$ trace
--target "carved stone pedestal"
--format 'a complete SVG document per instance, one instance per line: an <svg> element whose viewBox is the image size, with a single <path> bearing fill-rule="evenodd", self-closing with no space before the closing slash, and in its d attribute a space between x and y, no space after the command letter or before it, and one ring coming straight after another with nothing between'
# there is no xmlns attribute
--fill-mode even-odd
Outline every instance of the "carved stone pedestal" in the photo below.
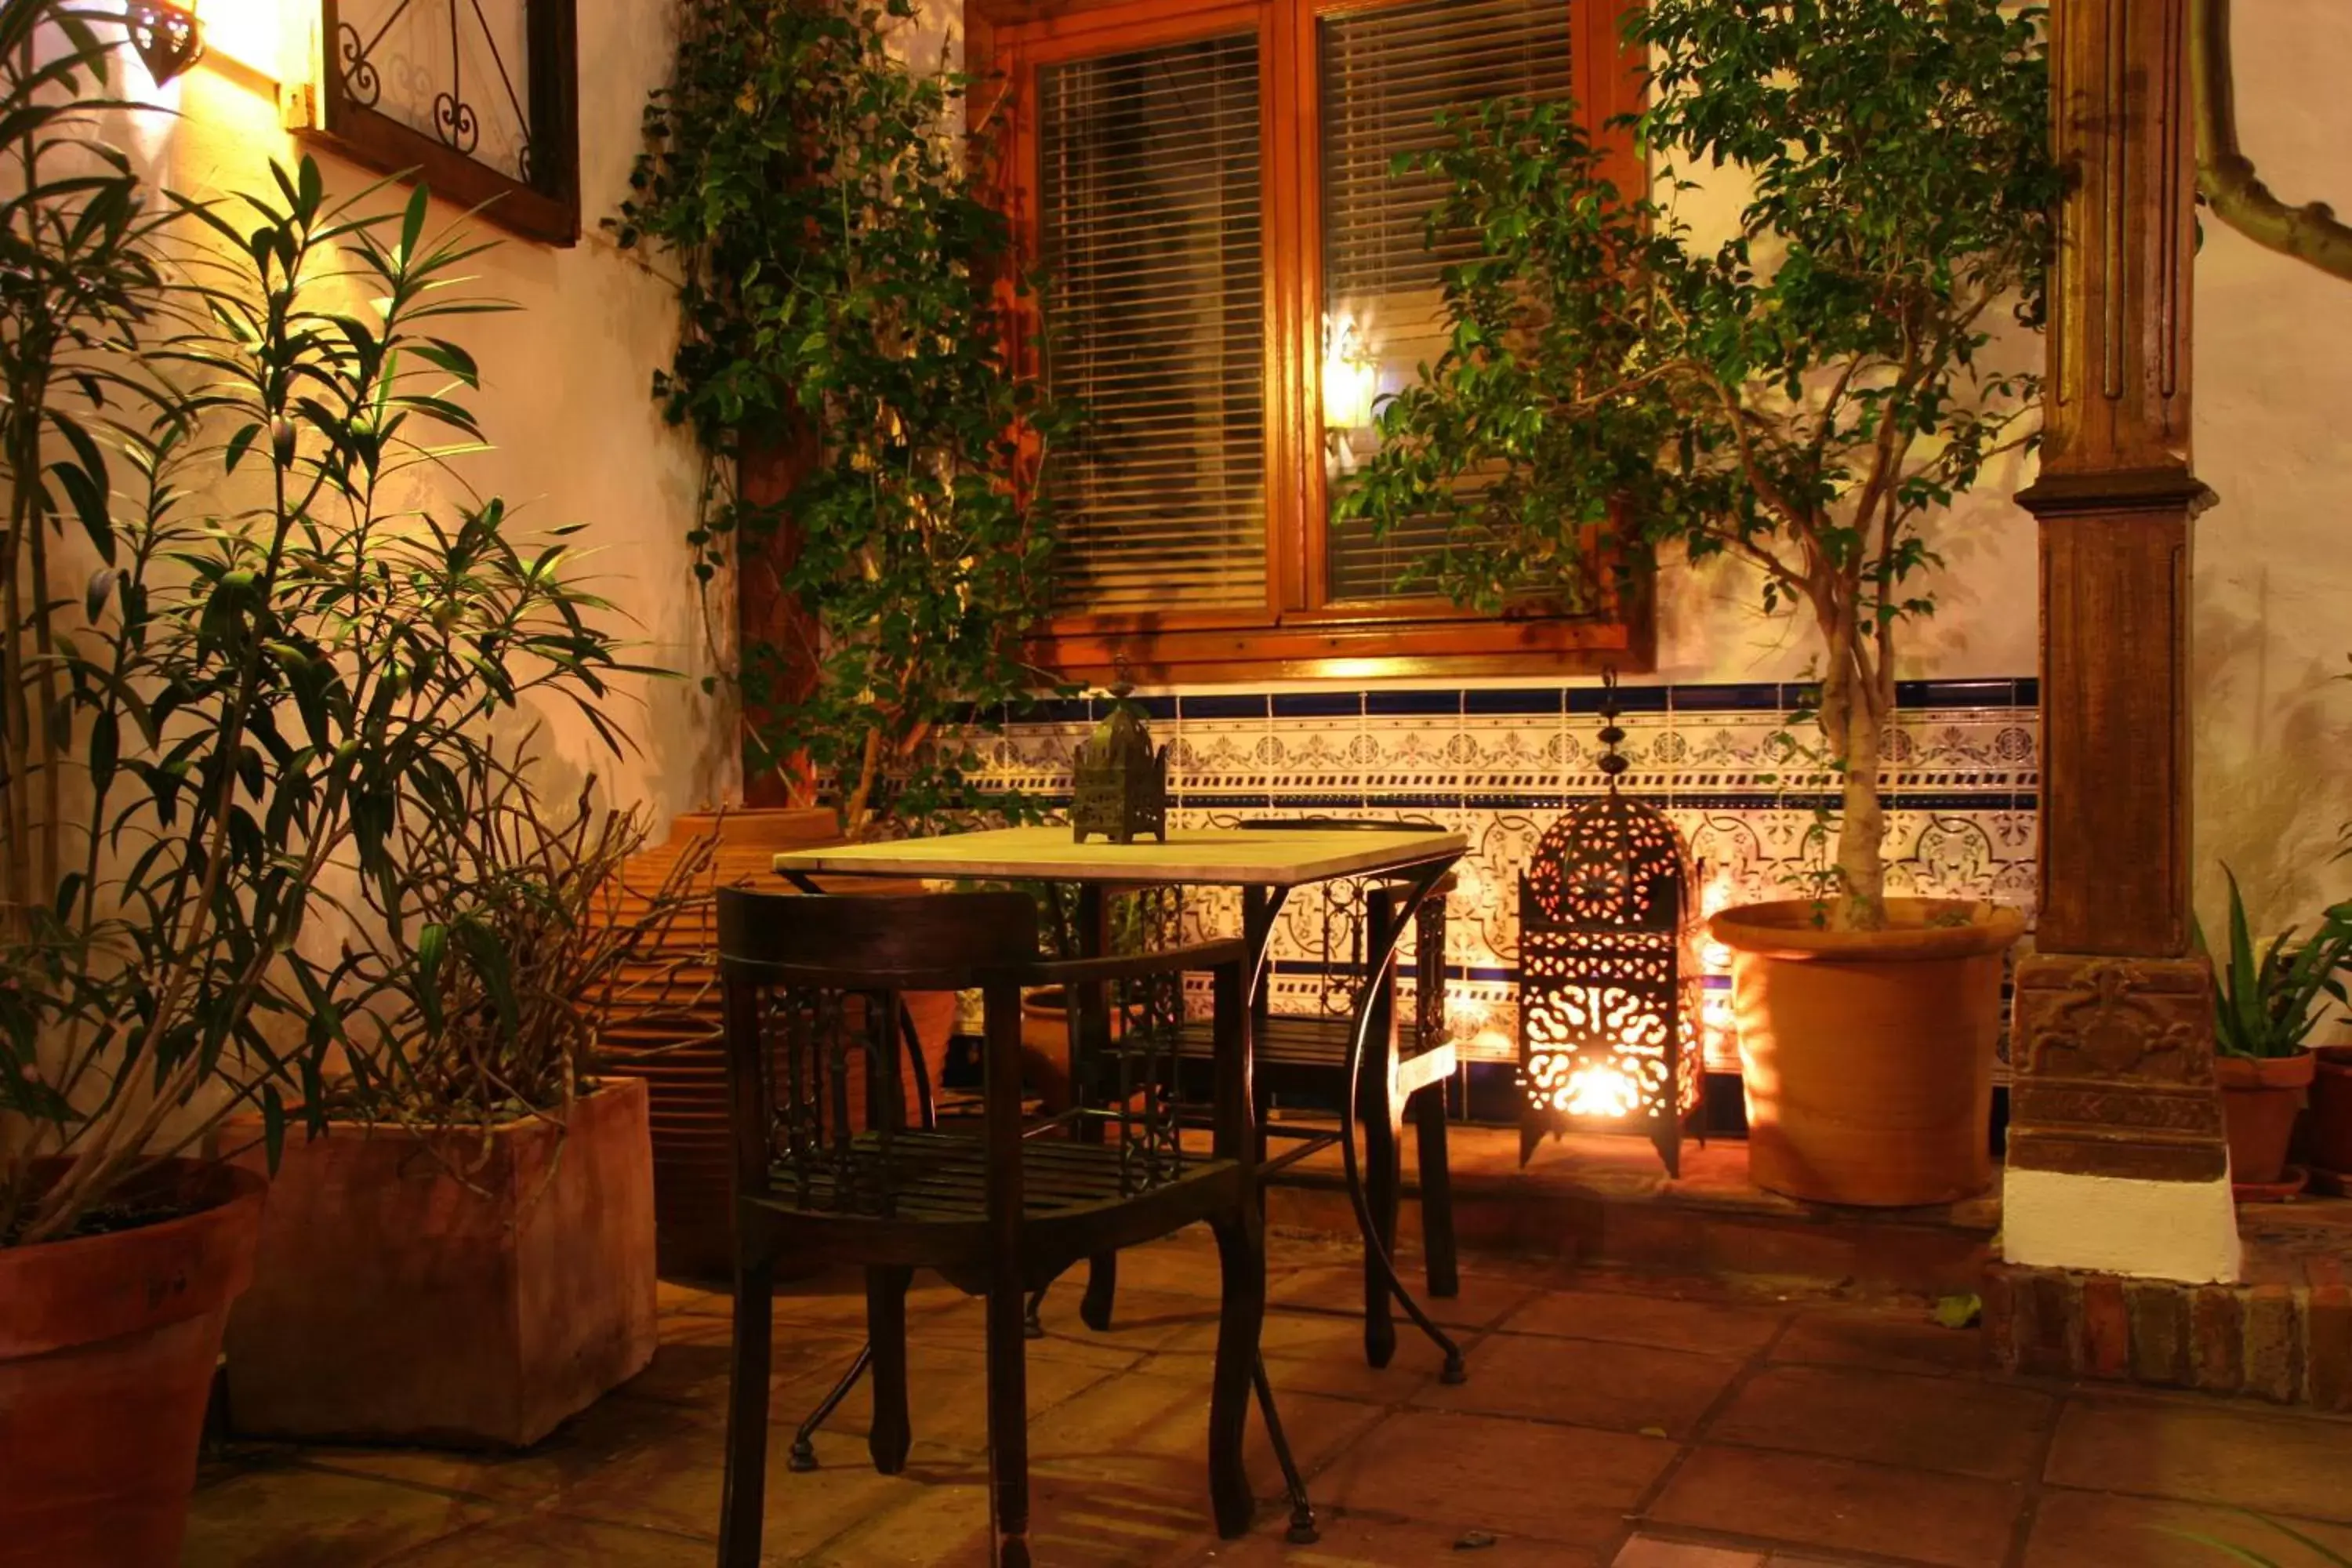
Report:
<svg viewBox="0 0 2352 1568"><path fill-rule="evenodd" d="M2012 1035L2011 1115L2004 1189L2003 1252L2009 1262L2186 1280L2232 1280L2239 1276L2239 1247L2213 1061L2208 969L2202 959L2041 954L2020 961L2016 980Z"/></svg>

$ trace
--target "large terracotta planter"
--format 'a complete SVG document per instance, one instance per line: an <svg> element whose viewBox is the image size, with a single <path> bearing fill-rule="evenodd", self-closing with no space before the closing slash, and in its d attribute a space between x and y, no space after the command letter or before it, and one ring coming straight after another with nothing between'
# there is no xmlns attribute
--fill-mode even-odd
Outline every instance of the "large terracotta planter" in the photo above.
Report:
<svg viewBox="0 0 2352 1568"><path fill-rule="evenodd" d="M2309 1090L2309 1124L2312 1161L2317 1167L2340 1177L2352 1174L2352 1046L2329 1046L2317 1049L2314 1080Z"/></svg>
<svg viewBox="0 0 2352 1568"><path fill-rule="evenodd" d="M625 978L600 1040L609 1066L644 1079L650 1089L658 1266L664 1276L721 1281L731 1272L730 1170L724 1055L718 1040L723 1007L715 970L716 909L708 902L678 919L657 951L644 952ZM667 842L633 858L623 874L625 904L641 908L686 850L698 841L717 837L709 884L790 891L772 866L777 851L837 840L835 816L828 809L777 808L681 816ZM954 997L940 993L908 997L935 1086L954 1026ZM918 891L919 884L842 880L843 891ZM863 1115L863 1079L852 1078L853 1114ZM911 1077L905 1103L914 1105Z"/></svg>
<svg viewBox="0 0 2352 1568"><path fill-rule="evenodd" d="M1751 1180L1769 1189L1810 1201L1880 1207L1946 1204L1982 1193L1993 1179L1989 1146L1992 1078L2000 1029L2003 954L2023 931L2018 911L1951 900L1889 899L1889 929L1862 933L1816 929L1810 900L1747 905L1715 916L1712 934L1733 952L1734 998L1748 1109Z"/></svg>
<svg viewBox="0 0 2352 1568"><path fill-rule="evenodd" d="M2305 1092L2314 1083L2315 1058L2310 1051L2299 1051L2291 1057L2261 1058L2218 1054L2215 1058L2216 1078L2221 1089L2232 1184L2240 1189L2267 1187L2280 1183L2286 1169L2288 1146Z"/></svg>
<svg viewBox="0 0 2352 1568"><path fill-rule="evenodd" d="M535 1118L512 1121L490 1132L417 1135L383 1125L336 1124L320 1139L289 1138L273 1186L252 1289L231 1319L227 1341L230 1423L244 1435L496 1447L527 1446L647 1365L656 1346L652 1183L645 1084L635 1079L609 1079L574 1106L566 1130ZM238 1155L258 1167L260 1150Z"/></svg>
<svg viewBox="0 0 2352 1568"><path fill-rule="evenodd" d="M12 1568L173 1568L179 1558L204 1423L229 1306L250 1280L267 1187L247 1171L174 1161L157 1174L158 1196L190 1207L184 1217L78 1239L0 1250L0 1565Z"/></svg>

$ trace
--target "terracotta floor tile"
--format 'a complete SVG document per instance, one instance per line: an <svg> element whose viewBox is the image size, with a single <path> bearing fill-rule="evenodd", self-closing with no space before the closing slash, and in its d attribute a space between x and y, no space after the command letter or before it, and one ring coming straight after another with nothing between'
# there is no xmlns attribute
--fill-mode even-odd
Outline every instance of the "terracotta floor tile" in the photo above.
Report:
<svg viewBox="0 0 2352 1568"><path fill-rule="evenodd" d="M1398 1568L1402 1565L1461 1563L1468 1568L1600 1568L1603 1559L1586 1550L1537 1538L1435 1529L1427 1525L1353 1515L1335 1515L1328 1510L1319 1522L1319 1541L1308 1546L1291 1545L1285 1538L1286 1515L1264 1516L1248 1537L1237 1542L1219 1542L1183 1560L1185 1568Z"/></svg>
<svg viewBox="0 0 2352 1568"><path fill-rule="evenodd" d="M1208 1503L1155 1490L1032 1474L1029 1541L1036 1563L1069 1568L1144 1568L1189 1561L1203 1539L1213 1539ZM797 1561L803 1568L963 1568L989 1563L992 1538L985 1470L982 1468L960 1484L929 1484L918 1495L843 1533L817 1552Z"/></svg>
<svg viewBox="0 0 2352 1568"><path fill-rule="evenodd" d="M1113 1301L1110 1328L1099 1332L1087 1326L1078 1314L1087 1279L1082 1268L1064 1276L1049 1292L1039 1316L1048 1336L1089 1341L1127 1350L1147 1351L1170 1348L1205 1323L1214 1323L1218 1310L1216 1296L1164 1290L1131 1285L1122 1273Z"/></svg>
<svg viewBox="0 0 2352 1568"><path fill-rule="evenodd" d="M1149 1367L1070 1400L1030 1424L1032 1472L1066 1478L1097 1479L1122 1486L1206 1500L1208 1382L1190 1375L1166 1376ZM1345 1447L1381 1418L1381 1410L1361 1404L1291 1391L1278 1399L1286 1438L1301 1471L1310 1478ZM1253 1489L1262 1500L1280 1495L1282 1474L1254 1407L1248 1426L1246 1462Z"/></svg>
<svg viewBox="0 0 2352 1568"><path fill-rule="evenodd" d="M2000 1479L2022 1480L2030 1475L2055 1405L2047 1394L2001 1384L1837 1368L1781 1366L1767 1368L1747 1383L1707 1426L1706 1438Z"/></svg>
<svg viewBox="0 0 2352 1568"><path fill-rule="evenodd" d="M1801 1312L1772 1349L1773 1361L1840 1365L1927 1374L1972 1373L1983 1363L1979 1334L1973 1329L1955 1331L1942 1328L1927 1319L1924 1309L1880 1308L1828 1308Z"/></svg>
<svg viewBox="0 0 2352 1568"><path fill-rule="evenodd" d="M2347 1467L2352 1467L2352 1424L2240 1414L2238 1407L2094 1397L2069 1401L2045 1474L2052 1484L2161 1496L2319 1519L2352 1521L2352 1486L2347 1486Z"/></svg>
<svg viewBox="0 0 2352 1568"><path fill-rule="evenodd" d="M1317 1503L1429 1525L1440 1532L1478 1530L1502 1536L1527 1536L1597 1550L1610 1543L1676 1450L1665 1440L1580 1427L1550 1426L1493 1416L1418 1409L1393 1414L1337 1460L1314 1489Z"/></svg>
<svg viewBox="0 0 2352 1568"><path fill-rule="evenodd" d="M1525 1417L1681 1437L1688 1435L1740 1369L1739 1361L1644 1346L1496 1333L1483 1339L1467 1361L1468 1380L1460 1385L1427 1384L1413 1396L1415 1403L1444 1409Z"/></svg>
<svg viewBox="0 0 2352 1568"><path fill-rule="evenodd" d="M1459 1293L1454 1298L1436 1298L1427 1294L1425 1278L1417 1262L1400 1266L1400 1278L1433 1321L1445 1328L1486 1328L1523 1307L1538 1288L1533 1280L1498 1273L1472 1273L1461 1279ZM1363 1271L1360 1255L1346 1261L1297 1268L1269 1289L1269 1300L1273 1305L1330 1312L1360 1321L1364 1298ZM1396 1313L1402 1332L1411 1331L1410 1321L1400 1310Z"/></svg>
<svg viewBox="0 0 2352 1568"><path fill-rule="evenodd" d="M289 1465L247 1471L199 1489L194 1497L180 1568L352 1568L491 1520L495 1510L478 1502L371 1478Z"/></svg>
<svg viewBox="0 0 2352 1568"><path fill-rule="evenodd" d="M1702 1447L1692 1454L1649 1513L1658 1522L1729 1532L1816 1549L1876 1553L1959 1568L1987 1568L2002 1561L2024 1493L2017 1485L1811 1457L1732 1447Z"/></svg>
<svg viewBox="0 0 2352 1568"><path fill-rule="evenodd" d="M467 1495L509 1507L532 1507L551 1500L567 1488L618 1462L674 1442L698 1447L709 1441L710 1422L705 1412L613 1397L590 1407L530 1449L513 1453L470 1453L421 1448L323 1446L305 1450L304 1462L320 1469Z"/></svg>
<svg viewBox="0 0 2352 1568"><path fill-rule="evenodd" d="M1752 1550L1680 1541L1643 1535L1630 1540L1612 1561L1610 1568L1765 1568L1765 1553Z"/></svg>
<svg viewBox="0 0 2352 1568"><path fill-rule="evenodd" d="M908 1345L909 1421L915 1440L960 1453L984 1453L986 1438L986 1374L982 1346L975 1340L957 1348L916 1341ZM1081 1360L1032 1355L1024 1370L1031 1421L1101 1384L1112 1374L1103 1367ZM772 1398L770 1418L780 1429L773 1440L789 1444L790 1435L832 1385L838 1373L829 1368L796 1382L780 1383ZM870 1375L860 1380L827 1421L825 1430L862 1437L869 1429L872 1405Z"/></svg>
<svg viewBox="0 0 2352 1568"><path fill-rule="evenodd" d="M731 1370L731 1324L729 1320L679 1314L664 1320L664 1332L652 1364L617 1391L625 1396L680 1406L712 1409L723 1407ZM778 1321L772 1339L771 1375L778 1384L821 1376L836 1376L853 1360L863 1338L862 1332L815 1328L796 1322Z"/></svg>
<svg viewBox="0 0 2352 1568"><path fill-rule="evenodd" d="M2202 1535L2263 1554L2282 1568L2337 1568L2325 1555L2297 1542L2275 1526L2236 1511L2162 1500L2052 1489L2040 1498L2023 1568L2109 1568L2126 1562L2136 1568L2223 1568L2239 1560L2211 1545L2185 1537ZM2352 1559L2352 1529L2289 1520L2288 1527L2339 1554L2338 1561Z"/></svg>
<svg viewBox="0 0 2352 1568"><path fill-rule="evenodd" d="M595 1564L597 1568L709 1568L715 1550L713 1539L541 1515L491 1523L452 1535L387 1560L382 1568L541 1568L559 1563Z"/></svg>
<svg viewBox="0 0 2352 1568"><path fill-rule="evenodd" d="M1605 1291L1544 1291L1501 1322L1499 1326L1506 1332L1559 1336L1743 1357L1762 1348L1779 1330L1783 1313L1764 1308L1606 1292Z"/></svg>
<svg viewBox="0 0 2352 1568"><path fill-rule="evenodd" d="M871 1468L862 1436L827 1431L815 1439L821 1468L810 1474L793 1474L785 1468L787 1447L782 1434L771 1432L765 1493L765 1551L772 1560L808 1552L855 1524L920 1492L929 1467L963 1465L960 1457L940 1457L920 1446L907 1476L879 1476ZM677 1441L602 1469L568 1488L548 1509L568 1518L661 1530L687 1535L716 1535L723 1481L721 1435L714 1425L695 1442Z"/></svg>
<svg viewBox="0 0 2352 1568"><path fill-rule="evenodd" d="M1401 1325L1396 1352L1386 1368L1372 1368L1363 1355L1360 1321L1327 1312L1269 1311L1260 1339L1271 1382L1278 1393L1299 1391L1381 1405L1402 1404L1435 1383L1444 1367L1443 1354L1432 1341L1408 1325ZM1216 1334L1215 1324L1205 1324L1171 1349L1159 1352L1145 1365L1157 1374L1198 1379L1204 1386L1212 1368ZM1453 1333L1475 1365L1480 1334L1465 1330Z"/></svg>

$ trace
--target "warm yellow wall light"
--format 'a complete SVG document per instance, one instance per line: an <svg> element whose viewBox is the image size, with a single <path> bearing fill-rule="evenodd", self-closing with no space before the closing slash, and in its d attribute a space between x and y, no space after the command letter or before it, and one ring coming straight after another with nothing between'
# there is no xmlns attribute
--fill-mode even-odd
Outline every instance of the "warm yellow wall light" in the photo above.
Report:
<svg viewBox="0 0 2352 1568"><path fill-rule="evenodd" d="M1343 315L1326 323L1322 386L1325 427L1329 430L1352 432L1372 425L1377 390L1377 365L1373 353L1355 319Z"/></svg>

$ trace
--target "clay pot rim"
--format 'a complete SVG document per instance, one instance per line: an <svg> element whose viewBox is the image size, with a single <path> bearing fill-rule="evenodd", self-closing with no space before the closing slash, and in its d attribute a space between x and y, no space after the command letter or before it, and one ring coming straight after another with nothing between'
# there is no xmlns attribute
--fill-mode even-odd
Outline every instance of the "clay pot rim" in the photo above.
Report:
<svg viewBox="0 0 2352 1568"><path fill-rule="evenodd" d="M199 1206L170 1218L102 1233L0 1248L0 1276L5 1273L11 1260L34 1257L55 1260L66 1255L64 1249L127 1241L131 1237L168 1240L178 1233L216 1221L221 1212L241 1202L259 1202L267 1195L267 1181L249 1170L227 1161L180 1155L155 1163L142 1178L174 1184L184 1193L192 1190L204 1200ZM49 1157L37 1163L63 1169L63 1157Z"/></svg>
<svg viewBox="0 0 2352 1568"><path fill-rule="evenodd" d="M1735 907L1716 914L1708 924L1714 940L1738 952L1781 959L1881 962L1914 962L1991 955L2005 951L2023 935L2024 919L2021 910L2006 906L1961 900L1892 898L1885 900L1891 925L1875 931L1832 931L1813 925L1817 905L1812 900L1773 900ZM1969 924L1928 924L1931 918L1958 910L1969 915Z"/></svg>
<svg viewBox="0 0 2352 1568"><path fill-rule="evenodd" d="M2305 1088L2314 1080L2320 1061L2315 1052L2307 1047L2287 1057L2257 1058L2227 1053L2217 1049L2214 1055L2215 1079L2224 1089L2292 1090Z"/></svg>

